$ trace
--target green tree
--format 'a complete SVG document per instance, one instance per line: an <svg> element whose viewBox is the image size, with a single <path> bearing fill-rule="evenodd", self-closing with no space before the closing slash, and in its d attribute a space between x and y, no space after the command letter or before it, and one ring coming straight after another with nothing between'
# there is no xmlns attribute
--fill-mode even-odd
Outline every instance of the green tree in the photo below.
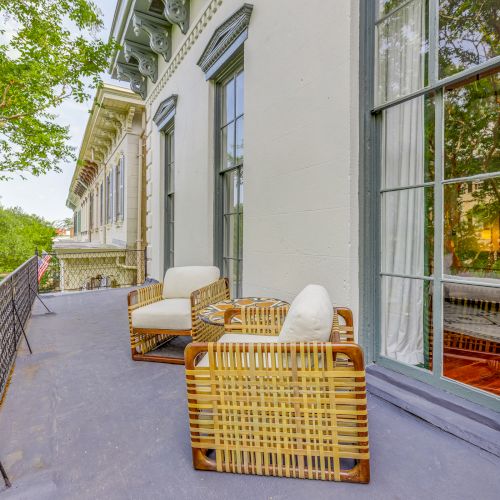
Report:
<svg viewBox="0 0 500 500"><path fill-rule="evenodd" d="M104 42L96 36L103 26L100 11L92 1L84 0L0 0L0 179L7 179L12 172L26 172L37 175L53 170L59 171L61 162L74 159L73 149L68 145L69 131L67 127L55 123L54 109L68 99L82 102L89 97L89 89L99 84L99 74L106 68L108 58L116 45L112 42Z"/></svg>
<svg viewBox="0 0 500 500"><path fill-rule="evenodd" d="M11 272L29 258L33 256L36 248L47 251L52 250L52 238L56 235L56 231L50 223L42 218L35 215L30 215L23 212L21 208L4 208L0 206L0 274L5 274Z"/></svg>

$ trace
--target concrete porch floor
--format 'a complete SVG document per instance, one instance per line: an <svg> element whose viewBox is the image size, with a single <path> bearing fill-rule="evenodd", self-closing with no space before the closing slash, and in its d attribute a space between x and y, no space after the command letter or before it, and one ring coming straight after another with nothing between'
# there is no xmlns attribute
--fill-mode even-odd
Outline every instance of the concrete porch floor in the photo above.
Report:
<svg viewBox="0 0 500 500"><path fill-rule="evenodd" d="M0 481L0 498L5 499L221 499L393 499L498 499L500 494L500 459L437 428L372 395L369 400L371 463L371 483L367 485L223 474L193 470L187 420L183 366L136 362L130 360L126 306L126 290L109 290L43 298L55 314L44 316L42 307L36 302L28 333L34 354L30 356L22 343L6 399L0 410L0 456L13 484L8 491Z"/></svg>

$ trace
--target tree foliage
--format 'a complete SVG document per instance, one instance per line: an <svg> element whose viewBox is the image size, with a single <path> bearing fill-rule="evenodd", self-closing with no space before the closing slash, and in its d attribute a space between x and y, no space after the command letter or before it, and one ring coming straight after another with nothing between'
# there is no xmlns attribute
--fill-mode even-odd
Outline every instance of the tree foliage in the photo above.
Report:
<svg viewBox="0 0 500 500"><path fill-rule="evenodd" d="M70 98L82 103L88 96L89 87L95 87L99 82L99 74L105 69L114 44L104 42L96 36L103 25L99 9L93 2L86 0L0 0L0 179L8 178L11 172L26 172L38 175L54 170L59 170L61 162L74 159L73 149L68 145L69 128L55 123L54 110L64 101Z"/></svg>
<svg viewBox="0 0 500 500"><path fill-rule="evenodd" d="M41 252L42 250L49 251L52 249L52 238L56 235L56 231L49 222L38 216L26 214L21 208L4 208L0 206L0 275L11 272L28 259L33 256L36 248Z"/></svg>

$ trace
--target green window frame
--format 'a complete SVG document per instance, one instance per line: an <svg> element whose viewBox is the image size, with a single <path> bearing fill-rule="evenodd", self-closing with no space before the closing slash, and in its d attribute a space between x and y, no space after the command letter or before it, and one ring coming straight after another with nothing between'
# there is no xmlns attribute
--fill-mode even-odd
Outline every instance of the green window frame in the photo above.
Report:
<svg viewBox="0 0 500 500"><path fill-rule="evenodd" d="M360 79L360 150L361 154L360 183L360 212L361 216L360 235L360 299L361 307L360 338L368 359L388 368L441 388L477 403L498 410L500 406L498 397L469 385L456 381L443 375L444 309L444 290L448 284L486 288L500 295L500 283L498 279L488 283L484 280L445 273L445 213L446 191L451 185L500 181L500 169L477 173L473 169L466 175L455 177L446 174L446 144L447 104L450 94L474 82L481 82L500 71L500 55L480 53L475 64L468 62L457 68L444 65L445 58L440 56L447 50L446 41L440 29L441 11L449 6L447 2L436 0L424 1L424 21L422 51L422 62L425 74L417 88L397 88L392 95L382 94L377 84L386 76L387 64L380 64L376 52L382 58L380 48L394 46L401 52L398 41L384 39L384 28L418 0L361 2L360 23L360 71L369 77ZM431 288L432 292L423 307L432 310L431 323L433 345L424 345L424 349L432 359L432 366L414 366L381 354L381 348L384 332L381 327L383 314L382 283L385 278L416 280ZM419 100L431 104L432 111L428 113L434 147L431 174L422 180L390 187L382 182L384 150L382 140L388 112ZM420 273L384 269L382 262L384 255L382 236L383 226L382 214L385 197L421 189L433 193L428 205L432 212L431 243L425 256L426 261L432 263Z"/></svg>
<svg viewBox="0 0 500 500"><path fill-rule="evenodd" d="M216 153L215 164L215 206L214 245L215 262L222 271L222 275L229 278L232 297L238 297L242 296L243 276L243 207L244 129L244 69L242 57L232 61L216 81L216 104L215 149Z"/></svg>
<svg viewBox="0 0 500 500"><path fill-rule="evenodd" d="M165 248L165 270L174 266L175 258L175 231L175 142L175 132L173 119L164 132L165 156L165 242L164 240Z"/></svg>

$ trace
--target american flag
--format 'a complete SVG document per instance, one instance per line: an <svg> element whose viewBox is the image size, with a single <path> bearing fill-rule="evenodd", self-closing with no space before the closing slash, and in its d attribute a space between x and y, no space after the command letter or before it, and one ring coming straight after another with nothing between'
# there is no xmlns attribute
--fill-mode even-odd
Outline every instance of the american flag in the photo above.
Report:
<svg viewBox="0 0 500 500"><path fill-rule="evenodd" d="M38 282L40 282L48 267L52 256L51 255L46 253L47 252L42 252L42 257L38 257Z"/></svg>

